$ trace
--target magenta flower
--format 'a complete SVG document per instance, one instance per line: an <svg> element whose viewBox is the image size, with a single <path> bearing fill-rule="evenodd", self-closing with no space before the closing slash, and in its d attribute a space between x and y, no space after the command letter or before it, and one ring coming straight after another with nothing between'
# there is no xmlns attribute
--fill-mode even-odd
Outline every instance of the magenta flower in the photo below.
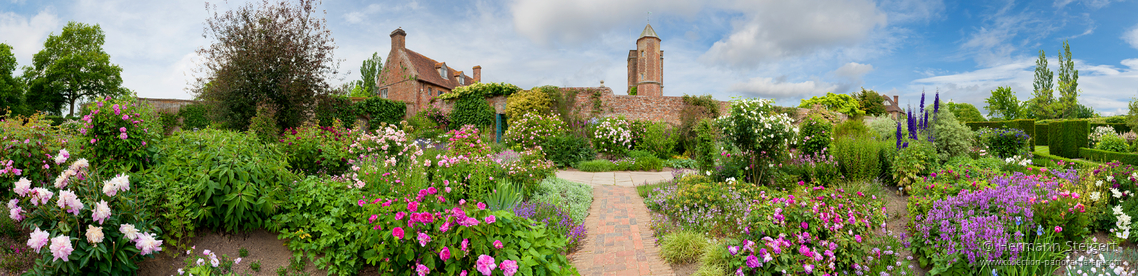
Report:
<svg viewBox="0 0 1138 276"><path fill-rule="evenodd" d="M505 276L511 276L515 274L517 272L518 268L517 262L513 260L506 260L501 262L500 268L502 269Z"/></svg>
<svg viewBox="0 0 1138 276"><path fill-rule="evenodd" d="M479 202L478 204L477 202L477 207L481 210L485 210L487 206L485 203L481 202Z"/></svg>
<svg viewBox="0 0 1138 276"><path fill-rule="evenodd" d="M761 266L761 264L756 256L752 255L749 255L746 259L746 263L748 267L752 268L756 268L760 266Z"/></svg>
<svg viewBox="0 0 1138 276"><path fill-rule="evenodd" d="M855 235L855 238L856 242L861 243L862 241L862 239L860 235Z"/></svg>
<svg viewBox="0 0 1138 276"><path fill-rule="evenodd" d="M404 212L397 212L395 216L395 219L398 220L402 220L404 218L405 214Z"/></svg>
<svg viewBox="0 0 1138 276"><path fill-rule="evenodd" d="M358 201L358 205L361 207L363 207L366 203L367 202L363 199L361 199Z"/></svg>
<svg viewBox="0 0 1138 276"><path fill-rule="evenodd" d="M1062 227L1058 226L1055 226L1054 230L1057 234L1058 233L1062 231Z"/></svg>
<svg viewBox="0 0 1138 276"><path fill-rule="evenodd" d="M487 255L480 255L476 263L476 269L484 275L489 276L491 275L493 271L497 266L494 258Z"/></svg>
<svg viewBox="0 0 1138 276"><path fill-rule="evenodd" d="M451 254L448 247L443 247L441 251L439 253L439 257L444 261L448 260L451 256Z"/></svg>
<svg viewBox="0 0 1138 276"><path fill-rule="evenodd" d="M460 276L467 276L468 274L468 272L466 270L462 270L460 274Z"/></svg>
<svg viewBox="0 0 1138 276"><path fill-rule="evenodd" d="M431 241L431 240L430 236L424 233L420 232L418 234L418 240L421 246L425 246L427 243Z"/></svg>
<svg viewBox="0 0 1138 276"><path fill-rule="evenodd" d="M434 187L428 187L427 190L427 194L432 195L436 194L437 193L437 189Z"/></svg>
<svg viewBox="0 0 1138 276"><path fill-rule="evenodd" d="M428 274L429 274L430 270L429 268L421 264L416 264L416 272L417 272L419 276L424 276Z"/></svg>
<svg viewBox="0 0 1138 276"><path fill-rule="evenodd" d="M809 224L806 222L801 222L801 227L804 229L809 229Z"/></svg>
<svg viewBox="0 0 1138 276"><path fill-rule="evenodd" d="M374 223L374 222L378 217L378 215L377 214L373 214L369 219L369 223Z"/></svg>
<svg viewBox="0 0 1138 276"><path fill-rule="evenodd" d="M410 212L416 212L418 207L419 207L419 203L415 201L412 201L408 203L407 208Z"/></svg>
<svg viewBox="0 0 1138 276"><path fill-rule="evenodd" d="M397 239L402 239L404 236L404 230L400 227L394 227L392 231L393 236Z"/></svg>
<svg viewBox="0 0 1138 276"><path fill-rule="evenodd" d="M504 247L503 243L499 240L495 240L493 243L493 246L497 249L502 249Z"/></svg>
<svg viewBox="0 0 1138 276"><path fill-rule="evenodd" d="M462 251L467 252L469 247L469 241L468 239L464 239L461 243L461 249Z"/></svg>
<svg viewBox="0 0 1138 276"><path fill-rule="evenodd" d="M492 215L485 217L485 221L487 224L491 224L495 222L496 221L496 217Z"/></svg>

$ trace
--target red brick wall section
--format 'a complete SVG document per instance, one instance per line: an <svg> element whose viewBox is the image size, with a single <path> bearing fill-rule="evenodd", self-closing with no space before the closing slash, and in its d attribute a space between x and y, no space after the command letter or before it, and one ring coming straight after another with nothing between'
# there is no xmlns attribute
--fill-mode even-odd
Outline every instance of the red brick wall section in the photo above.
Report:
<svg viewBox="0 0 1138 276"><path fill-rule="evenodd" d="M177 114L182 106L193 104L198 102L193 100L173 99L142 98L138 98L138 100L149 104L158 112Z"/></svg>

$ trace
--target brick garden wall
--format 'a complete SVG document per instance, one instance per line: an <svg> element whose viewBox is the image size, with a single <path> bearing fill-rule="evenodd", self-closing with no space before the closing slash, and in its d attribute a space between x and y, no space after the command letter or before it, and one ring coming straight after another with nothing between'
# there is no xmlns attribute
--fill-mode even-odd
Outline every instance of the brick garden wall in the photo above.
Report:
<svg viewBox="0 0 1138 276"><path fill-rule="evenodd" d="M601 102L600 116L604 117L623 116L628 119L635 120L648 120L663 121L675 125L680 125L680 112L685 107L681 97L672 96L653 97L649 96L615 95L610 87L566 87L561 91L577 91L577 106L583 114L589 114L594 108L594 98L599 98ZM502 96L487 98L488 102L494 107L497 113L503 113L506 102L506 97ZM453 108L453 101L443 101L435 100L432 104L445 113L449 113ZM720 112L726 111L730 102L720 101Z"/></svg>

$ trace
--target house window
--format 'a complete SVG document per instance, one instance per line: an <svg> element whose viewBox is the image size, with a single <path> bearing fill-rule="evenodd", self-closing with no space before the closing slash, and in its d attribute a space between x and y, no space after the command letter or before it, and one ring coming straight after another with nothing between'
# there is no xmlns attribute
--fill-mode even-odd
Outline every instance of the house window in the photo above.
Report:
<svg viewBox="0 0 1138 276"><path fill-rule="evenodd" d="M440 96L446 93L444 92L446 91L441 90L440 89L438 95Z"/></svg>
<svg viewBox="0 0 1138 276"><path fill-rule="evenodd" d="M428 96L434 96L432 95L433 93L433 88L428 88Z"/></svg>
<svg viewBox="0 0 1138 276"><path fill-rule="evenodd" d="M380 91L380 97L386 99L388 98L388 90L389 89L385 88Z"/></svg>
<svg viewBox="0 0 1138 276"><path fill-rule="evenodd" d="M463 76L459 76L458 79L459 84L461 85L465 85L464 81L464 77Z"/></svg>
<svg viewBox="0 0 1138 276"><path fill-rule="evenodd" d="M445 67L440 67L439 72L442 78L447 78L446 67L444 66Z"/></svg>

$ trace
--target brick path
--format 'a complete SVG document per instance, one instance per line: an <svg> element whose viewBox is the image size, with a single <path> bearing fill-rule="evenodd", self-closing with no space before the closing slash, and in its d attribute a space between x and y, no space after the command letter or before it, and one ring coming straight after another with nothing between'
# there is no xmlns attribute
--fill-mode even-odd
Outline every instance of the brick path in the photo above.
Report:
<svg viewBox="0 0 1138 276"><path fill-rule="evenodd" d="M675 275L670 266L659 257L654 237L649 227L650 219L649 213L635 188L610 184L599 184L595 182L585 184L592 184L594 199L585 222L588 234L580 250L569 256L581 275L589 276L598 275ZM587 173L579 172L568 172L567 179L577 179L588 178ZM660 180L671 179L671 172L660 174ZM557 176L562 177L564 172L559 172ZM608 177L598 177L611 181Z"/></svg>

